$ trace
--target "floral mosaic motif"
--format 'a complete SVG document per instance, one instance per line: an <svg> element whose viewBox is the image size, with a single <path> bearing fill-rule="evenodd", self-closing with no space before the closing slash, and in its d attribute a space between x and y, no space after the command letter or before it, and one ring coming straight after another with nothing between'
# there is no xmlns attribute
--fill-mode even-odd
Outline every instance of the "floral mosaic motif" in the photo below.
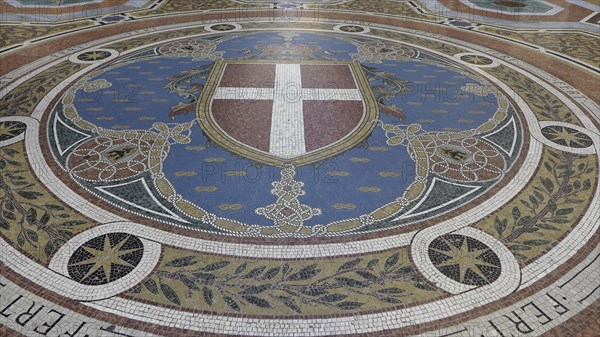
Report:
<svg viewBox="0 0 600 337"><path fill-rule="evenodd" d="M82 21L84 20L73 23L58 25L3 25L0 29L0 48L4 48L13 44L17 44L43 36L48 36L71 30L93 25L92 21Z"/></svg>
<svg viewBox="0 0 600 337"><path fill-rule="evenodd" d="M20 135L25 132L26 128L26 124L16 121L7 121L3 122L0 122L0 141L4 141L9 140Z"/></svg>
<svg viewBox="0 0 600 337"><path fill-rule="evenodd" d="M69 62L64 62L55 67L44 71L25 82L16 89L11 91L0 99L0 116L29 116L33 111L33 109L48 92L58 84L71 75L87 65L77 64Z"/></svg>
<svg viewBox="0 0 600 337"><path fill-rule="evenodd" d="M371 40L357 46L357 53L350 54L353 60L360 62L382 63L385 60L407 60L418 56L418 52L406 45L377 40Z"/></svg>
<svg viewBox="0 0 600 337"><path fill-rule="evenodd" d="M83 53L77 56L77 59L81 61L89 62L93 62L103 60L111 56L111 52L100 50L96 50L98 51L91 51Z"/></svg>
<svg viewBox="0 0 600 337"><path fill-rule="evenodd" d="M85 243L75 251L69 260L67 268L71 278L80 283L87 285L101 285L110 283L123 277L131 272L141 261L143 254L143 244L139 238L125 233L110 233L92 239Z"/></svg>
<svg viewBox="0 0 600 337"><path fill-rule="evenodd" d="M469 285L481 286L490 284L499 278L501 271L501 264L497 255L487 246L481 242L473 238L466 236L454 234L449 234L437 238L431 243L428 249L428 254L430 259L437 269L446 276L458 282Z"/></svg>
<svg viewBox="0 0 600 337"><path fill-rule="evenodd" d="M159 7L152 10L140 12L138 15L155 15L168 13L169 14L180 12L200 11L223 10L227 8L232 9L236 9L240 8L240 4L238 1L228 0L207 0L196 2L197 1L179 0L172 0L167 2L163 3ZM260 7L261 5L245 4L244 8ZM266 7L263 3L261 7Z"/></svg>
<svg viewBox="0 0 600 337"><path fill-rule="evenodd" d="M179 306L191 306L211 311L219 309L227 312L257 314L257 310L268 315L346 312L354 312L366 309L374 305L381 306L395 306L414 301L415 297L426 298L439 296L443 294L427 282L409 262L406 251L383 254L377 257L344 259L334 265L330 263L301 263L266 261L262 263L253 261L219 260L204 262L202 257L195 255L180 255L186 253L177 251L177 257L166 258L152 275L130 291L129 296ZM172 252L165 252L166 256L171 256Z"/></svg>
<svg viewBox="0 0 600 337"><path fill-rule="evenodd" d="M547 149L543 163L538 176L515 200L502 210L492 215L490 219L475 226L496 237L510 249L522 265L543 253L563 236L577 221L579 215L583 213L592 197L597 167L594 156L584 156Z"/></svg>
<svg viewBox="0 0 600 337"><path fill-rule="evenodd" d="M113 43L104 47L116 50L122 53L125 51L134 49L138 47L146 46L154 42L162 42L177 39L182 39L188 36L193 36L201 34L206 34L206 31L203 26L197 26L199 27L163 32L157 32L148 36L143 36Z"/></svg>
<svg viewBox="0 0 600 337"><path fill-rule="evenodd" d="M549 32L535 32L515 31L486 26L480 28L484 31L532 44L540 46L546 49L561 53L570 57L587 63L595 67L600 66L600 56L597 51L599 46L599 41L597 37L583 32L561 32L557 31Z"/></svg>
<svg viewBox="0 0 600 337"><path fill-rule="evenodd" d="M303 44L297 44L293 43L293 39L300 36L300 34L295 32L282 32L282 33L277 34L285 39L283 44L258 45L254 47L261 53L254 59L277 60L288 60L303 61L308 60L323 59L323 58L315 54L322 49L320 46L314 46Z"/></svg>
<svg viewBox="0 0 600 337"><path fill-rule="evenodd" d="M46 262L50 256L76 234L91 226L87 221L73 214L69 209L58 202L36 183L27 166L23 161L23 145L18 143L0 149L0 230L7 239L15 245L27 251L36 252L35 258Z"/></svg>
<svg viewBox="0 0 600 337"><path fill-rule="evenodd" d="M272 183L273 188L271 193L279 198L275 203L265 207L256 209L255 212L273 221L274 228L293 227L301 230L305 221L321 214L321 210L317 208L312 208L306 205L301 204L298 197L306 194L302 189L305 183L293 180L296 173L295 168L291 165L286 165L281 172L281 180ZM290 232L283 229L281 229L285 232Z"/></svg>
<svg viewBox="0 0 600 337"><path fill-rule="evenodd" d="M208 59L213 60L221 59L224 53L225 52L215 52L217 46L216 42L197 38L199 39L180 40L168 43L163 45L158 48L158 53L165 56L172 57L193 57L193 61Z"/></svg>
<svg viewBox="0 0 600 337"><path fill-rule="evenodd" d="M432 49L444 54L450 56L465 52L462 48L451 45L439 39L432 40L416 35L408 35L393 31L381 30L371 30L370 35L377 37L398 41L402 41L406 43ZM397 6L401 4L390 0L384 0L381 2L388 2L392 6ZM418 17L422 17L421 15L414 11L411 12ZM418 53L415 57L421 57ZM438 16L435 20L439 20ZM353 2L357 4L357 1Z"/></svg>
<svg viewBox="0 0 600 337"><path fill-rule="evenodd" d="M560 145L575 148L586 148L592 146L593 142L591 138L583 133L571 128L562 126L548 126L541 130L542 134L548 139L553 142Z"/></svg>
<svg viewBox="0 0 600 337"><path fill-rule="evenodd" d="M510 85L512 89L526 101L540 121L558 121L575 124L579 126L583 126L568 107L560 100L542 86L525 76L505 66L499 66L487 70L495 77Z"/></svg>

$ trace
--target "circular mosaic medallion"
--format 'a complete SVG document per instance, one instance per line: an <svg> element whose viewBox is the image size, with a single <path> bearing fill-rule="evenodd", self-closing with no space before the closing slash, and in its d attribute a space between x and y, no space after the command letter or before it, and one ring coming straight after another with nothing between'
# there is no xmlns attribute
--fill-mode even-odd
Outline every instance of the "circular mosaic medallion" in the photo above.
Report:
<svg viewBox="0 0 600 337"><path fill-rule="evenodd" d="M219 24L218 24L207 26L205 28L210 31L221 32L230 31L234 30L240 27L237 25L221 23Z"/></svg>
<svg viewBox="0 0 600 337"><path fill-rule="evenodd" d="M88 62L94 62L98 61L103 60L111 56L111 53L107 51L100 50L98 51L91 51L80 54L77 57L78 60Z"/></svg>
<svg viewBox="0 0 600 337"><path fill-rule="evenodd" d="M227 20L223 31L211 28L219 17L237 17L235 12L210 11L191 13L190 3L172 2L136 13L141 19L52 37L66 43L63 50L51 55L43 43L26 47L41 58L2 77L8 91L0 111L22 115L5 118L26 122L27 131L0 144L0 231L3 296L15 301L15 316L0 318L0 323L29 336L49 328L51 309L65 315L53 331L142 336L145 331L169 336L222 334L264 336L279 332L304 336L397 335L520 335L542 335L591 307L600 296L594 263L598 258L598 157L595 145L600 142L590 101L584 102L592 75L565 58L546 53L525 60L531 49L508 40L488 38L502 29L478 19L474 33L447 26L450 18L421 16L419 9L400 1L384 15L363 15L346 9L321 22L245 20L242 26ZM19 307L24 312L38 296L44 306L29 324L19 325ZM114 50L107 59L84 61L76 57L91 50ZM345 8L366 8L378 10L376 2L338 1ZM7 64L19 64L20 45L6 53ZM536 308L548 308L548 324L531 312ZM398 10L424 20L402 20L390 12ZM335 27L363 27L357 33ZM185 10L185 15L170 13L174 7ZM568 83L559 83L566 69ZM418 322L397 318L418 316Z"/></svg>
<svg viewBox="0 0 600 337"><path fill-rule="evenodd" d="M332 28L335 31L348 33L361 34L365 34L370 32L370 28L366 26L356 25L338 25Z"/></svg>
<svg viewBox="0 0 600 337"><path fill-rule="evenodd" d="M240 33L174 40L127 55L127 62L103 66L71 86L49 120L48 134L59 164L86 190L120 208L161 221L215 233L278 238L333 236L400 227L410 222L430 218L469 201L501 180L519 155L522 137L519 115L503 92L456 60L405 44L332 32L322 33L288 31ZM435 194L439 187L455 196L455 204L434 205L423 192L430 188ZM445 184L440 179L478 184L471 187ZM361 32L362 26L342 25L341 30ZM402 217L409 209L418 209L418 216ZM210 25L224 29L240 28L233 24ZM432 88L446 97L442 100L430 93Z"/></svg>
<svg viewBox="0 0 600 337"><path fill-rule="evenodd" d="M343 26L339 27L339 30L346 32L357 33L363 32L366 30L362 27L353 25L345 25L347 26Z"/></svg>
<svg viewBox="0 0 600 337"><path fill-rule="evenodd" d="M111 49L107 49L103 48L104 49L96 49L88 50L73 54L69 58L70 61L74 63L85 64L89 64L100 63L108 61L118 56L119 52L115 50Z"/></svg>
<svg viewBox="0 0 600 337"><path fill-rule="evenodd" d="M479 55L464 55L460 57L461 60L467 63L479 66L491 65L493 62L493 60L489 58Z"/></svg>
<svg viewBox="0 0 600 337"><path fill-rule="evenodd" d="M542 135L552 142L560 145L579 149L583 148L587 148L593 145L592 139L587 135L577 130L563 126L553 125L542 128Z"/></svg>
<svg viewBox="0 0 600 337"><path fill-rule="evenodd" d="M101 285L110 283L119 279L127 275L138 265L142 258L144 249L143 244L140 239L129 234L121 233L110 233L90 240L77 249L70 258L68 264L68 272L70 277L81 284L88 285Z"/></svg>
<svg viewBox="0 0 600 337"><path fill-rule="evenodd" d="M0 142L7 141L16 137L20 135L25 132L26 128L26 124L21 122L15 121L5 121L0 123Z"/></svg>
<svg viewBox="0 0 600 337"><path fill-rule="evenodd" d="M500 260L496 254L487 246L481 242L473 238L466 236L454 234L449 234L435 239L430 245L428 249L429 258L437 269L446 276L458 282L468 285L481 286L490 284L497 280L501 273L501 265Z"/></svg>

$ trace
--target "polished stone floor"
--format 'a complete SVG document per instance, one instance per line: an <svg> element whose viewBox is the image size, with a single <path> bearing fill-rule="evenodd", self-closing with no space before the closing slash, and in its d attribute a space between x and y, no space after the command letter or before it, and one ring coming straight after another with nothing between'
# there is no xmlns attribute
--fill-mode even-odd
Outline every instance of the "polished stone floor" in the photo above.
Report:
<svg viewBox="0 0 600 337"><path fill-rule="evenodd" d="M257 1L112 0L50 1L0 0L0 336L463 336L600 336L600 2L593 0L383 0Z"/></svg>

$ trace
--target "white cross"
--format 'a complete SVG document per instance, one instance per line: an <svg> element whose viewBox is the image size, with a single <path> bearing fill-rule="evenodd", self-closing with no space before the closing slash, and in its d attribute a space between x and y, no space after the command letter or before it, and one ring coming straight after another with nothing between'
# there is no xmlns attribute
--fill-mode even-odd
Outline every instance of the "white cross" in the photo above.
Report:
<svg viewBox="0 0 600 337"><path fill-rule="evenodd" d="M273 100L272 118L270 138L270 153L283 158L292 158L306 153L304 127L303 100L333 101L337 100L350 101L361 101L362 97L359 89L337 89L303 88L301 78L301 64L277 64L276 68L274 88L222 87L218 87L212 99Z"/></svg>

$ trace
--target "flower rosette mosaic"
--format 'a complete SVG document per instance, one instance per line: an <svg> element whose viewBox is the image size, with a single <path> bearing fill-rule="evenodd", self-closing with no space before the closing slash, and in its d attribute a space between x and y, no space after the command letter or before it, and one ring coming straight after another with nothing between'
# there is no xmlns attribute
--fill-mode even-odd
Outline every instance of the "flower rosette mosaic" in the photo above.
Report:
<svg viewBox="0 0 600 337"><path fill-rule="evenodd" d="M348 334L409 327L469 312L474 297L484 305L505 298L511 305L520 301L520 293L560 266L575 239L583 248L598 225L597 158L598 134L584 106L548 83L540 69L519 69L497 54L491 55L463 46L458 40L441 41L409 32L385 30L373 26L320 24L309 32L298 29L266 30L260 22L181 28L155 34L114 38L104 44L76 52L54 66L67 73L56 90L25 116L0 119L2 214L0 221L2 236L17 257L20 251L40 250L25 257L38 262L49 289L96 312L109 312L135 321L169 325L175 331L226 333L229 325L246 334L262 334L291 325L303 335ZM485 331L498 331L488 308L474 318L488 323ZM408 316L414 309L424 314L409 324L395 318ZM60 287L65 281L86 295L74 295ZM451 303L458 311L444 313L438 303Z"/></svg>

